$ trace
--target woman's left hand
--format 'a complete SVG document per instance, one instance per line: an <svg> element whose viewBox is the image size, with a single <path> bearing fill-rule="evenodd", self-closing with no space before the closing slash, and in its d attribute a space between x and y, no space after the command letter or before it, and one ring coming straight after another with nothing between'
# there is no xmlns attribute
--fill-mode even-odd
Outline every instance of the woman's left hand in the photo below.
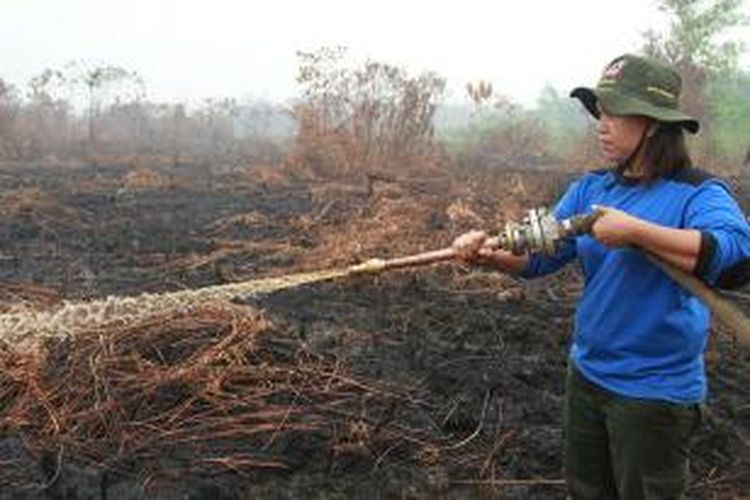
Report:
<svg viewBox="0 0 750 500"><path fill-rule="evenodd" d="M608 247L620 247L637 243L636 233L638 228L645 221L619 210L607 206L594 205L593 208L601 214L594 224L591 232L593 237L602 244Z"/></svg>

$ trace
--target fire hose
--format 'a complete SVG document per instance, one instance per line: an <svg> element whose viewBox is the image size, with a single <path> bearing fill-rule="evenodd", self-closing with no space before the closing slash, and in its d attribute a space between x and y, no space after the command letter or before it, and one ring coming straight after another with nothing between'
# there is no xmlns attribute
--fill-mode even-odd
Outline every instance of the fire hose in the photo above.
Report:
<svg viewBox="0 0 750 500"><path fill-rule="evenodd" d="M575 216L559 221L545 208L530 209L527 215L521 223L508 223L499 236L487 240L483 247L491 250L504 249L518 255L536 253L552 254L563 240L590 233L600 213L595 211L589 214ZM736 334L738 342L745 347L750 348L750 319L734 304L723 297L698 278L676 267L657 256L642 249L638 249L652 263L658 267L673 280L703 301L724 324ZM451 247L423 253L390 259L372 259L349 268L349 274L377 274L388 270L427 265L457 258L456 251Z"/></svg>

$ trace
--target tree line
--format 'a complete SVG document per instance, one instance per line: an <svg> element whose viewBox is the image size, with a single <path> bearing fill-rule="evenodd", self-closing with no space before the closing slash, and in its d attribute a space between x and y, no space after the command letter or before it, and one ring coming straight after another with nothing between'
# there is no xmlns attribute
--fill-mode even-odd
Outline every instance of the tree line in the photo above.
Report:
<svg viewBox="0 0 750 500"><path fill-rule="evenodd" d="M56 69L46 69L21 87L0 79L0 159L30 161L48 158L115 158L134 154L165 157L177 164L183 161L279 163L287 162L319 175L339 175L361 171L403 169L405 165L438 161L443 158L459 159L458 164L491 167L535 165L539 163L587 165L597 159L592 120L565 94L547 85L533 109L527 109L498 92L490 81L473 82L466 85L466 104L453 112L443 101L446 80L431 71L412 76L400 67L370 60L358 66L348 63L346 47L324 47L316 51L298 53L298 98L283 105L261 101L209 98L196 105L155 103L146 99L146 84L137 72L117 66L73 62ZM750 162L750 72L738 66L745 47L726 36L730 29L747 25L749 19L741 12L741 0L658 0L656 6L667 14L671 25L663 32L644 32L641 52L675 64L684 78L683 107L702 121L702 134L690 140L699 164L739 167Z"/></svg>
<svg viewBox="0 0 750 500"><path fill-rule="evenodd" d="M146 99L146 84L137 72L113 65L88 65L82 62L72 62L59 69L45 69L23 86L16 86L0 78L0 159L34 161L46 158L67 159L72 158L87 159L103 157L112 158L125 155L156 155L172 158L174 162L198 159L208 161L241 158L263 162L277 162L280 155L279 139L291 136L293 121L281 107L268 102L249 100L241 103L235 99L206 99L194 106L178 103L155 103Z"/></svg>

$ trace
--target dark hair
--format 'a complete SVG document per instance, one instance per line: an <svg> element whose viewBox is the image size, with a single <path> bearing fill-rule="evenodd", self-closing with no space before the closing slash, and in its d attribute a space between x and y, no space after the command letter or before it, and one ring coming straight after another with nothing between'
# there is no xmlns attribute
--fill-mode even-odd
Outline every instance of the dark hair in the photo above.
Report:
<svg viewBox="0 0 750 500"><path fill-rule="evenodd" d="M646 168L643 180L648 182L661 178L669 178L681 170L693 166L685 141L684 130L680 124L659 122L653 136L643 138L639 147L643 149L642 161ZM627 163L617 166L621 174L627 167Z"/></svg>

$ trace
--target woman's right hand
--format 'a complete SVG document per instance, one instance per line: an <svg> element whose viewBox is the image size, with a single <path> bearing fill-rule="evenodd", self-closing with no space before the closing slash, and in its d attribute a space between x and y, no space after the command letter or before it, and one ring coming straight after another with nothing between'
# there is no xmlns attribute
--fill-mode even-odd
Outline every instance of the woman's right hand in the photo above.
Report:
<svg viewBox="0 0 750 500"><path fill-rule="evenodd" d="M455 252L456 258L468 263L476 263L479 259L481 257L480 250L488 238L488 234L483 231L474 230L461 235L454 240L451 246Z"/></svg>

